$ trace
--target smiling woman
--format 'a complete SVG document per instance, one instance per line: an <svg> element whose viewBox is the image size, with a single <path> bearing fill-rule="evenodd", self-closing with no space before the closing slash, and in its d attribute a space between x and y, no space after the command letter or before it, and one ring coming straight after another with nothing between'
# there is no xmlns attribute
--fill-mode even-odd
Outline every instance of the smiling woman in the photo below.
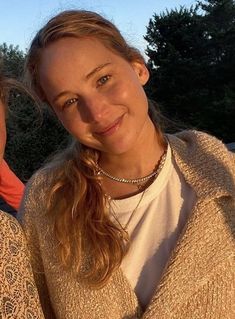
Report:
<svg viewBox="0 0 235 319"><path fill-rule="evenodd" d="M28 80L32 90L53 109L58 118L74 138L72 145L60 154L33 176L28 184L21 212L22 223L28 239L35 276L46 317L54 313L56 318L116 318L159 318L163 319L176 318L232 318L233 312L235 269L234 260L235 158L219 140L200 132L188 131L171 136L161 131L159 116L147 98L143 87L149 79L149 73L142 56L136 49L128 45L116 27L109 21L94 12L76 10L63 12L50 20L36 35L29 50L26 66Z"/></svg>
<svg viewBox="0 0 235 319"><path fill-rule="evenodd" d="M72 38L63 38L47 46L41 56L39 74L41 88L47 101L52 107L66 129L78 140L83 144L109 154L120 154L127 153L134 146L138 148L138 139L153 129L153 124L147 114L148 102L142 86L147 82L149 76L148 71L143 62L134 61L130 63L108 49L99 41L95 39L85 38L79 40ZM143 129L144 125L149 127L140 134ZM94 50L96 54L96 59L92 58Z"/></svg>

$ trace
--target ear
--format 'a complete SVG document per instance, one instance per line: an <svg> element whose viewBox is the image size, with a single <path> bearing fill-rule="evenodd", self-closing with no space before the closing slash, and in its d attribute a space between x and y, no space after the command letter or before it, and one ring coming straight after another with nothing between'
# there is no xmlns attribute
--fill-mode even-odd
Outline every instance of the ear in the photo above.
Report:
<svg viewBox="0 0 235 319"><path fill-rule="evenodd" d="M136 74L139 79L140 82L143 87L147 82L149 78L149 72L146 66L143 62L136 61L131 63L132 67Z"/></svg>

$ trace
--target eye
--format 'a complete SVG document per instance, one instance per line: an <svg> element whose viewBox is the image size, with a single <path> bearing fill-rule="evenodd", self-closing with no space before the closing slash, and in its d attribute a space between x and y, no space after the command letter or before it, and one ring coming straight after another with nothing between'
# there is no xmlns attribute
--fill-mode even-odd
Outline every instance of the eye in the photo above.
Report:
<svg viewBox="0 0 235 319"><path fill-rule="evenodd" d="M66 100L63 106L64 106L64 108L71 106L73 104L78 102L78 98L72 98L67 100Z"/></svg>
<svg viewBox="0 0 235 319"><path fill-rule="evenodd" d="M105 84L111 77L110 75L106 75L104 76L102 76L97 82L99 87L100 86L101 86Z"/></svg>

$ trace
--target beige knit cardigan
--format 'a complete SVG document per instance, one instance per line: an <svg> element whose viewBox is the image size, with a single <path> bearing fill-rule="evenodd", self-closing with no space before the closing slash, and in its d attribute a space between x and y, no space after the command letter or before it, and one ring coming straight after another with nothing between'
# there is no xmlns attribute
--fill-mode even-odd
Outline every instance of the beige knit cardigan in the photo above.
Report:
<svg viewBox="0 0 235 319"><path fill-rule="evenodd" d="M81 282L60 266L56 252L57 241L49 230L50 216L45 215L45 206L44 195L48 186L40 172L31 181L27 188L23 206L21 210L23 224L29 244L32 256L32 261L35 277L46 318L71 319L129 319L134 318L153 319L235 319L235 155L230 153L220 141L206 134L194 131L186 131L176 135L169 135L168 138L176 161L186 180L196 192L197 201L165 269L161 280L147 309L143 311L132 288L121 269L115 272L106 286L101 289L92 289Z"/></svg>

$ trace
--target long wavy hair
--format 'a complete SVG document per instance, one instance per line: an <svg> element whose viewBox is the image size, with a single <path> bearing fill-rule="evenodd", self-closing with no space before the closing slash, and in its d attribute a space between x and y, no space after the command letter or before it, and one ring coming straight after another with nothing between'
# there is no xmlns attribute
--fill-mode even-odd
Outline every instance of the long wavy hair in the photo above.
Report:
<svg viewBox="0 0 235 319"><path fill-rule="evenodd" d="M115 270L119 267L128 247L127 233L120 227L110 220L108 210L108 201L102 190L99 178L96 173L96 165L99 155L98 151L82 145L75 140L70 147L51 161L45 168L44 172L50 176L50 184L45 195L47 207L46 213L52 216L54 231L59 243L59 255L64 266L75 268L77 273L80 271L84 257L88 257L89 265L83 275L83 279L89 284L96 287L104 285ZM138 61L144 63L144 58L137 49L128 45L116 27L108 20L96 13L82 10L64 11L51 19L36 35L29 49L26 64L26 78L31 89L37 94L40 99L45 101L45 96L39 82L38 71L40 64L41 53L49 44L64 37L73 37L78 38L93 37L101 41L107 48L120 56L128 62Z"/></svg>

